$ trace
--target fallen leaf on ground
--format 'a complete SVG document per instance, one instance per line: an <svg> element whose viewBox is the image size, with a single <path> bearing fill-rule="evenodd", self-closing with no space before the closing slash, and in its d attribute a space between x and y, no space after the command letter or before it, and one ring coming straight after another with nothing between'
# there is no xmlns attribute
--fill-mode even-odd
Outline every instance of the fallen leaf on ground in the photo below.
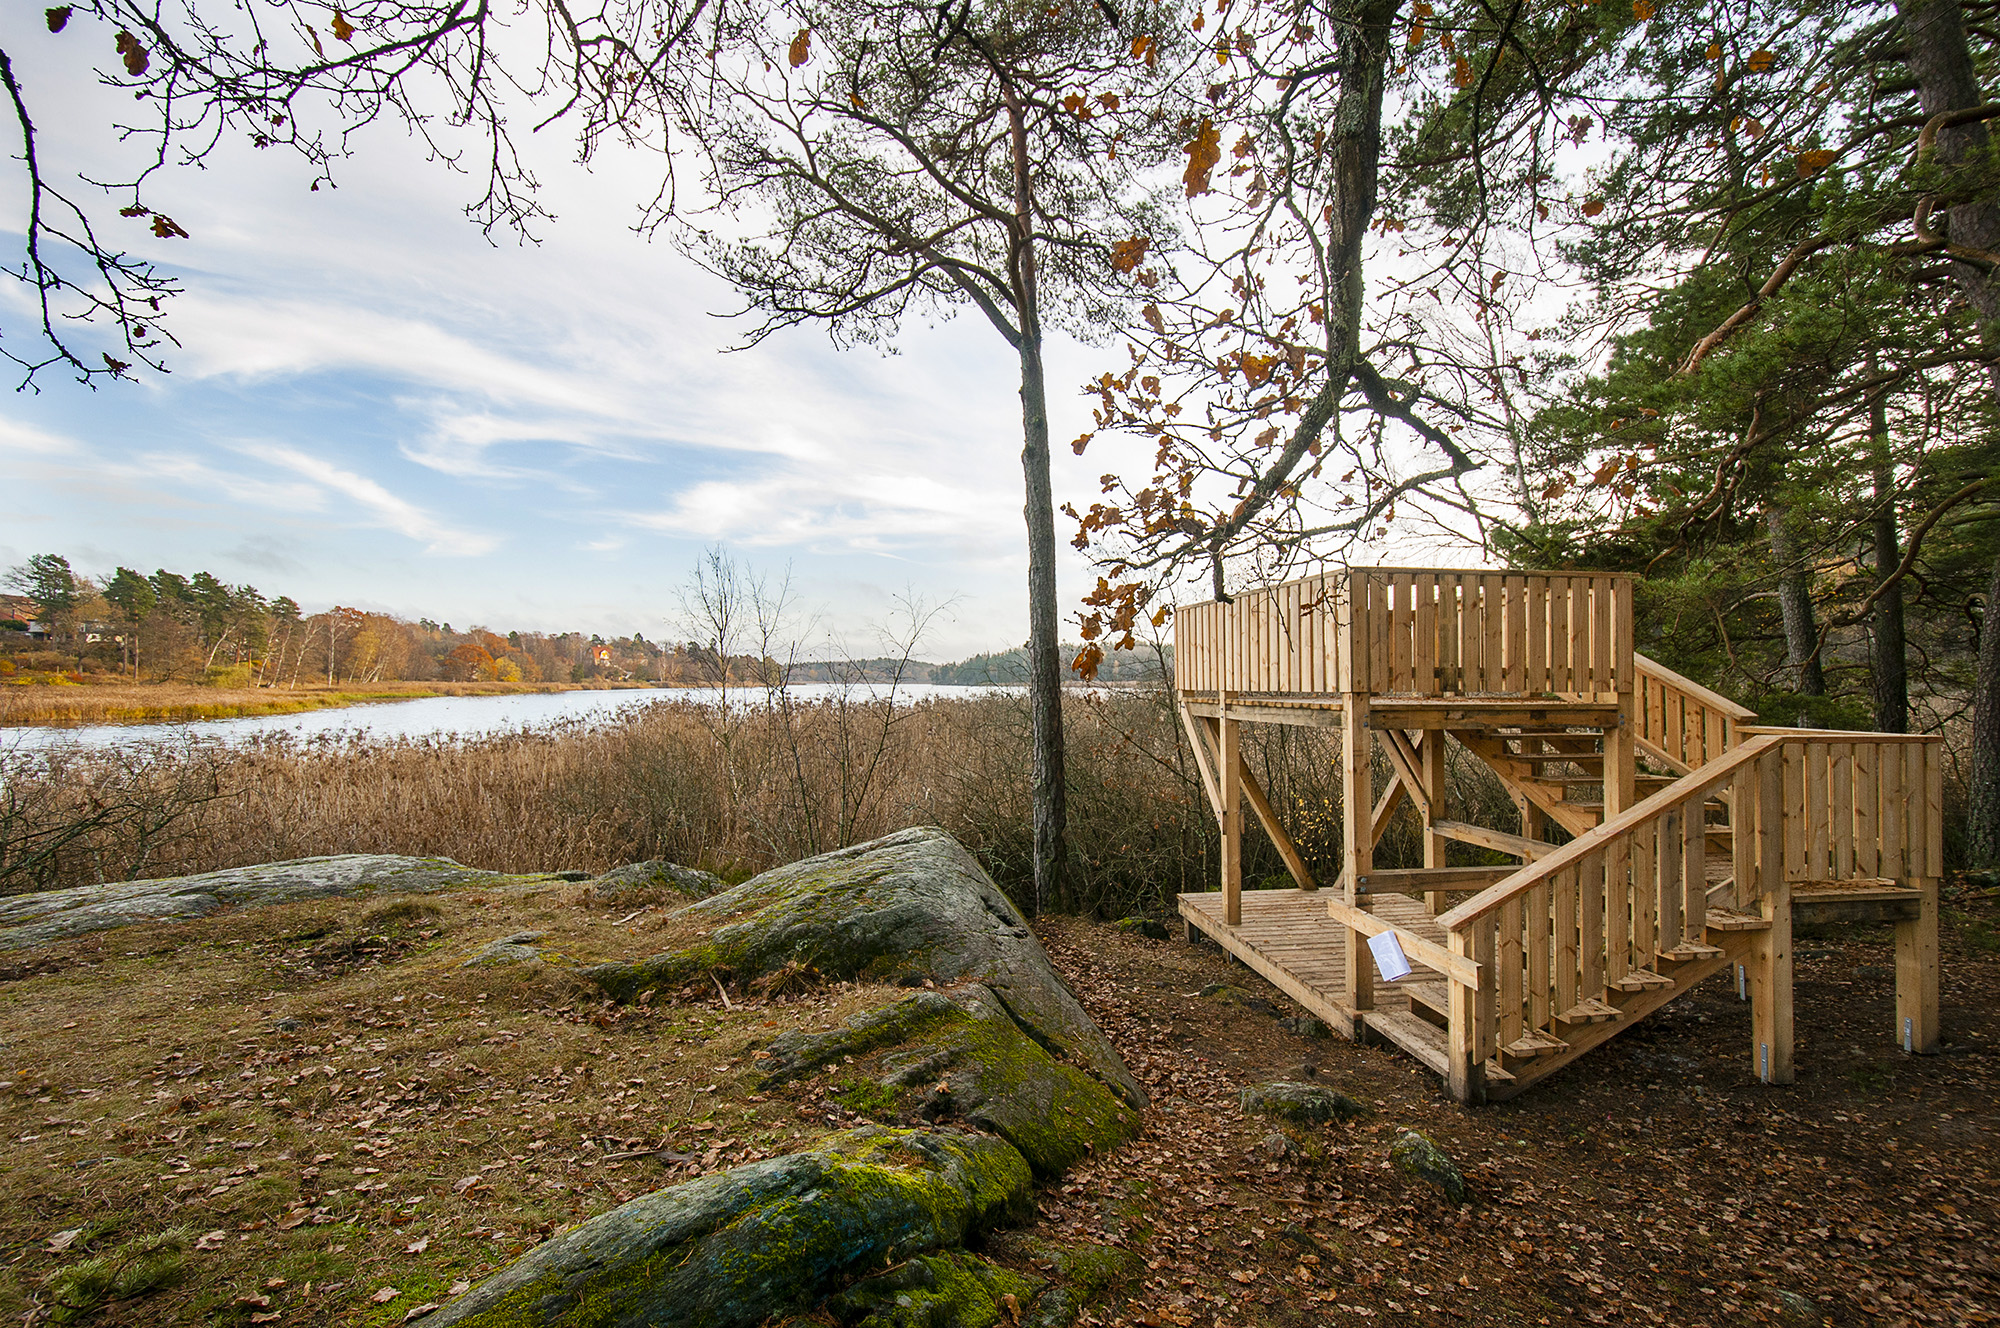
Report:
<svg viewBox="0 0 2000 1328"><path fill-rule="evenodd" d="M65 1251L75 1243L82 1233L82 1228L73 1228L56 1233L49 1237L45 1248L45 1252L56 1253Z"/></svg>
<svg viewBox="0 0 2000 1328"><path fill-rule="evenodd" d="M425 1236L407 1244L405 1248L405 1253L412 1254L422 1254L427 1250L429 1243L429 1238Z"/></svg>
<svg viewBox="0 0 2000 1328"><path fill-rule="evenodd" d="M199 1251L211 1251L221 1247L226 1242L228 1233L223 1230L214 1230L200 1236L195 1243L195 1249Z"/></svg>
<svg viewBox="0 0 2000 1328"><path fill-rule="evenodd" d="M386 1303L396 1298L400 1293L397 1289L390 1286L383 1286L372 1295L371 1300L376 1303Z"/></svg>

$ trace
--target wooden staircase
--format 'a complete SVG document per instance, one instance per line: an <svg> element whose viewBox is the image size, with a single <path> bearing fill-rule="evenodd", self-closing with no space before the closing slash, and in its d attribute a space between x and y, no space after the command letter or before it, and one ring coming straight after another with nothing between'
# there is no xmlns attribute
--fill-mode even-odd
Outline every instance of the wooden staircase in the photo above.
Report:
<svg viewBox="0 0 2000 1328"><path fill-rule="evenodd" d="M1791 929L1795 911L1816 918L1874 917L1898 925L1898 1041L1914 1052L1936 1044L1936 887L1941 868L1941 768L1935 739L1749 727L1751 713L1633 651L1629 578L1362 568L1182 609L1176 615L1179 708L1223 836L1221 891L1180 897L1183 916L1346 1033L1387 1039L1433 1067L1463 1102L1518 1094L1720 971L1738 965L1751 999L1753 1063L1760 1079L1791 1081ZM1340 728L1345 828L1341 880L1322 895L1243 758L1238 728L1249 721ZM1450 816L1446 744L1471 752L1495 772L1520 809L1519 827L1484 826ZM1299 887L1245 916L1241 883L1242 806L1247 800ZM1415 803L1426 833L1423 869L1376 870L1372 850L1402 800ZM1367 939L1392 932L1415 967L1410 977L1378 991ZM1454 868L1445 856L1452 841L1518 859L1516 867ZM1324 896L1325 925L1300 921L1298 906ZM1391 776L1378 792L1371 756L1379 749Z"/></svg>

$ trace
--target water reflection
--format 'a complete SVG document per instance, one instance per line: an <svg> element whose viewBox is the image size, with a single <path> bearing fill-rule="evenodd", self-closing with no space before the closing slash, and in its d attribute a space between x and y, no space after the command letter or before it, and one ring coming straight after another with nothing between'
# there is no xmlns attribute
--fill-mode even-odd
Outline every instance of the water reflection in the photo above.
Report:
<svg viewBox="0 0 2000 1328"><path fill-rule="evenodd" d="M285 715L253 716L175 724L94 725L65 728L39 727L0 728L0 750L31 750L60 745L107 747L145 745L172 734L228 743L281 734L304 740L459 738L476 738L569 722L611 718L650 704L665 702L719 704L720 689L678 688L674 689L616 689L502 695L437 697L375 703ZM857 701L890 695L887 684L806 683L792 685L788 694L797 701L816 701L846 696ZM1023 692L1017 687L904 684L894 689L894 698L903 705L931 697ZM728 698L732 708L767 705L767 692L754 688L730 688Z"/></svg>

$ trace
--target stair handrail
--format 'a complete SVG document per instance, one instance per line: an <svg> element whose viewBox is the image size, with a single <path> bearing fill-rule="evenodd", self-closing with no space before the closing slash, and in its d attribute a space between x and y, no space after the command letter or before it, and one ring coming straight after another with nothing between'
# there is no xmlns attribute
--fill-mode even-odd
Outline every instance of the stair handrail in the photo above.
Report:
<svg viewBox="0 0 2000 1328"><path fill-rule="evenodd" d="M1758 716L1756 712L1696 682L1635 650L1633 655L1635 671L1655 678L1691 696L1735 721L1754 721Z"/></svg>
<svg viewBox="0 0 2000 1328"><path fill-rule="evenodd" d="M1437 926L1448 932L1461 932L1506 904L1649 822L1691 803L1700 806L1713 792L1716 786L1729 780L1741 768L1789 739L1783 734L1761 734L1700 767L1548 855L1537 860L1436 918Z"/></svg>

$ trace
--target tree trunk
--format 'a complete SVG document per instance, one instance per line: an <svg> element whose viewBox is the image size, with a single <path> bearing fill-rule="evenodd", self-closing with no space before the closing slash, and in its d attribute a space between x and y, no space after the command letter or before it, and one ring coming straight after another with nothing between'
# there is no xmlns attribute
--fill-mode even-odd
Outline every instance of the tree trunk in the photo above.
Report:
<svg viewBox="0 0 2000 1328"><path fill-rule="evenodd" d="M1875 730L1882 732L1907 733L1909 715L1904 604L1900 581L1883 592L1872 608L1872 659L1871 682ZM1894 575L1901 559L1893 474L1886 455L1886 431L1883 402L1879 398L1874 408L1878 450L1874 480L1875 495L1878 506L1873 523L1874 560L1878 585Z"/></svg>
<svg viewBox="0 0 2000 1328"><path fill-rule="evenodd" d="M1985 100L1970 53L1960 0L1901 0L1898 6L1902 21L1907 67L1918 88L1920 104L1926 117L1981 106ZM2000 206L1989 195L1955 203L1946 209L1944 231L1951 243L1989 250L2000 248ZM1994 275L1963 261L1949 264L1956 284L1977 313L1982 340L1990 347L2000 345L2000 284ZM1983 153L1991 137L1984 121L1944 128L1937 136L1938 159L1951 167ZM2000 366L1994 368L1996 388L2000 388Z"/></svg>
<svg viewBox="0 0 2000 1328"><path fill-rule="evenodd" d="M2000 555L1995 555L1981 624L1975 690L1970 769L1967 846L1969 863L1976 867L2000 866Z"/></svg>
<svg viewBox="0 0 2000 1328"><path fill-rule="evenodd" d="M1025 318L1020 351L1024 442L1022 457L1026 494L1024 510L1029 542L1029 635L1028 662L1033 748L1033 908L1038 910L1061 901L1066 853L1066 794L1058 626L1055 531L1045 379L1038 326Z"/></svg>
<svg viewBox="0 0 2000 1328"><path fill-rule="evenodd" d="M1817 631L1807 579L1803 571L1795 565L1795 548L1787 525L1785 508L1773 503L1765 511L1773 561L1777 571L1777 591L1786 646L1787 664L1796 671L1797 691L1805 696L1823 696L1825 692L1824 676L1819 657Z"/></svg>

